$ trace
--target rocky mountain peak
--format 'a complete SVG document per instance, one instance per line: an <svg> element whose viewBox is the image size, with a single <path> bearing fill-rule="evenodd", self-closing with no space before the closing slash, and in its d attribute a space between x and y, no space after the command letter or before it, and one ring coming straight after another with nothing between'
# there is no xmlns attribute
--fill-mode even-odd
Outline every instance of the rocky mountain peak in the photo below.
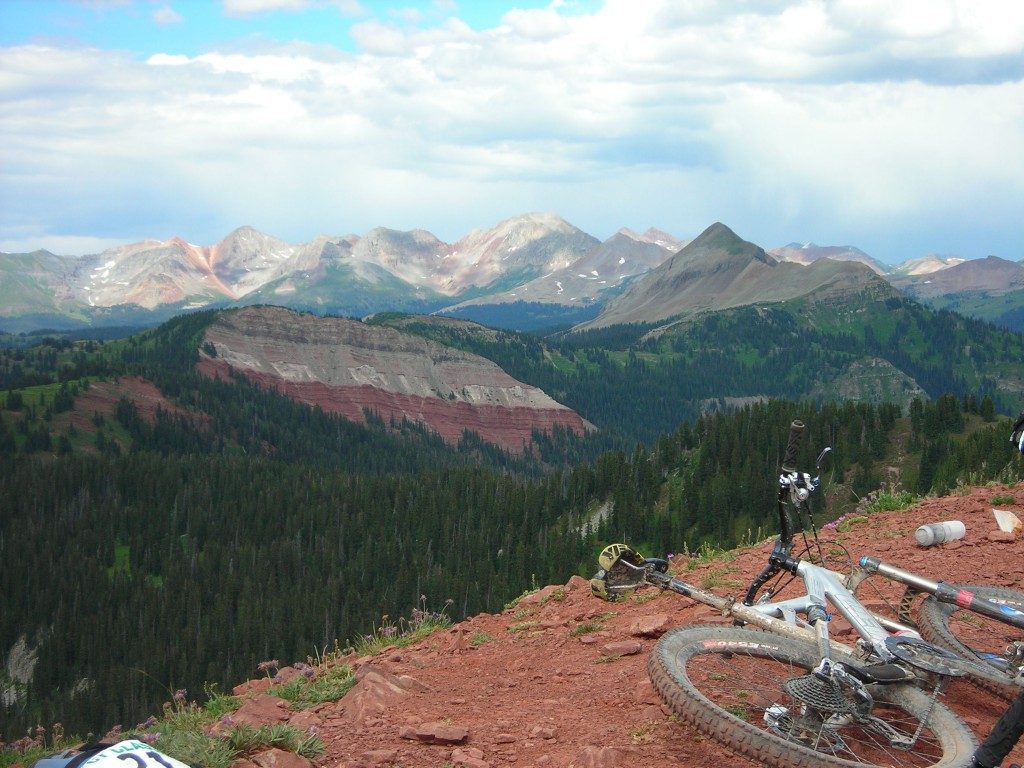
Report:
<svg viewBox="0 0 1024 768"><path fill-rule="evenodd" d="M923 275L946 269L964 262L964 259L938 256L933 253L922 257L906 261L892 270L894 275L904 276L912 276Z"/></svg>
<svg viewBox="0 0 1024 768"><path fill-rule="evenodd" d="M700 235L688 244L684 250L690 255L713 253L720 259L727 257L733 257L741 259L754 258L765 263L777 261L769 257L761 247L740 238L736 233L723 223L716 222L703 231Z"/></svg>
<svg viewBox="0 0 1024 768"><path fill-rule="evenodd" d="M451 259L456 265L455 272L462 275L464 283L477 286L503 281L508 284L569 267L600 243L597 239L585 233L554 214L531 213L505 220L491 230L474 230L452 246Z"/></svg>
<svg viewBox="0 0 1024 768"><path fill-rule="evenodd" d="M579 326L583 329L601 327L623 323L656 323L674 318L682 319L700 313L759 303L782 301L822 290L855 291L871 282L875 275L868 267L851 262L816 263L806 267L780 262L758 246L742 239L723 223L714 223L676 254L629 287L622 295L608 302L597 319Z"/></svg>

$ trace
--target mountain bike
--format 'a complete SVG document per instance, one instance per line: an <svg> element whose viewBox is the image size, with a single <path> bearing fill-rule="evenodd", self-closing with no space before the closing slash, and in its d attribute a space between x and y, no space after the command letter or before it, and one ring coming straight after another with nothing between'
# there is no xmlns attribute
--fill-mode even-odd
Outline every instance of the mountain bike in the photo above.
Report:
<svg viewBox="0 0 1024 768"><path fill-rule="evenodd" d="M818 455L816 477L796 470L796 459L804 427L798 420L791 425L777 497L780 531L764 569L750 585L742 602L719 596L669 575L667 560L645 558L624 544L609 545L599 556L601 569L590 583L595 594L605 599L625 599L640 587L651 586L689 597L732 618L735 626L692 625L663 634L649 658L648 671L654 687L674 713L715 740L752 759L771 766L971 766L979 746L968 726L937 699L952 679L970 674L980 678L992 675L993 666L977 659L968 659L924 639L910 627L872 614L857 598L846 576L830 568L829 557L820 548L806 547L801 557L793 557L794 531L791 509L809 516L808 498L819 488L822 464L830 449ZM829 636L829 622L833 612L843 616L857 634L855 645L842 644ZM804 593L785 600L774 599L784 585L764 586L774 578L785 576L803 585ZM1009 684L1020 685L1022 677L1002 672Z"/></svg>

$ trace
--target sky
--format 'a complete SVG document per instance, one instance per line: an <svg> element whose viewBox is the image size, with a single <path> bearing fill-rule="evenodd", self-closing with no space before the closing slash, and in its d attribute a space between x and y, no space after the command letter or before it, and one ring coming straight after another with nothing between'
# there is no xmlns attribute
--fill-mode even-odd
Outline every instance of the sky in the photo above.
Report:
<svg viewBox="0 0 1024 768"><path fill-rule="evenodd" d="M294 244L322 235L364 235L376 227L426 230L448 243L526 212L554 213L603 241L625 226L641 233L651 226L689 240L717 221L765 249L790 244L851 245L890 265L927 255L1024 259L1024 1L997 0L0 0L0 251L82 255L141 240L178 238L210 246L245 225Z"/></svg>

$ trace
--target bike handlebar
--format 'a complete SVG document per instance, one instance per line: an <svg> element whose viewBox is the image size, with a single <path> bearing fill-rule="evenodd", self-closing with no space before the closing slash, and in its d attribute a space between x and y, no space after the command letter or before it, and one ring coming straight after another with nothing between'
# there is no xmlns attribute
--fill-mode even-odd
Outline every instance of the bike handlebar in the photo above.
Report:
<svg viewBox="0 0 1024 768"><path fill-rule="evenodd" d="M787 509L787 500L792 487L796 486L805 491L810 490L805 485L807 476L797 476L794 483L791 477L798 474L796 464L805 426L801 420L794 420L791 424L788 444L782 464L782 476L777 501L780 533L766 566L750 585L743 601L745 605L752 605L758 592L766 583L783 569L794 572L799 561L791 558L794 534L794 526Z"/></svg>
<svg viewBox="0 0 1024 768"><path fill-rule="evenodd" d="M791 424L788 444L782 463L782 471L789 475L797 470L796 463L803 433L805 426L802 421L794 420Z"/></svg>

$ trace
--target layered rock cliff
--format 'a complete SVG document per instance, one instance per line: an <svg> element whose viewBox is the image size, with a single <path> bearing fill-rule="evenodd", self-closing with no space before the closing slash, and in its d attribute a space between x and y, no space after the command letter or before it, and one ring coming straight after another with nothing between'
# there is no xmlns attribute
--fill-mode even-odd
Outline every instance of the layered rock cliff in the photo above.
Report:
<svg viewBox="0 0 1024 768"><path fill-rule="evenodd" d="M365 410L377 414L385 421L408 419L426 425L451 444L457 442L466 429L477 433L486 441L514 452L522 452L530 442L532 430L550 431L555 425L580 433L594 428L575 412L553 400L541 390L516 380L490 360L393 329L368 325L356 320L300 314L278 307L254 307L223 313L204 335L199 369L209 376L225 376L229 370L239 371L262 386L274 388L290 398L363 423Z"/></svg>

